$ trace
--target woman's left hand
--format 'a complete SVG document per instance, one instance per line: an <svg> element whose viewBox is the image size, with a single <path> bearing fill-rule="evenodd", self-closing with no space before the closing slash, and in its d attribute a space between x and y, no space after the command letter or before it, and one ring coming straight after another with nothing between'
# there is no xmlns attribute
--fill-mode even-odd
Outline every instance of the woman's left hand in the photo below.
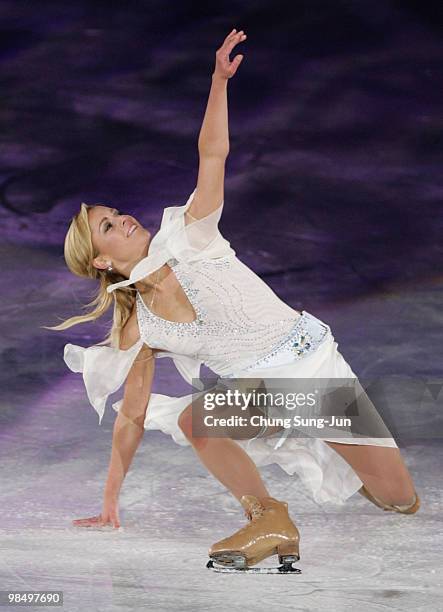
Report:
<svg viewBox="0 0 443 612"><path fill-rule="evenodd" d="M237 32L234 28L229 35L225 39L221 47L216 52L216 63L213 75L228 79L235 74L244 56L240 54L235 56L232 63L229 58L229 55L233 48L240 42L244 41L247 37L243 30Z"/></svg>

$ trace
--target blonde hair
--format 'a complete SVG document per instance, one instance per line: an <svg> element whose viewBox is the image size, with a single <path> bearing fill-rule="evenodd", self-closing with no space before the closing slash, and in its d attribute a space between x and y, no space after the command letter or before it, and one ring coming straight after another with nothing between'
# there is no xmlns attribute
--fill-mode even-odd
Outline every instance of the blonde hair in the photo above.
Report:
<svg viewBox="0 0 443 612"><path fill-rule="evenodd" d="M64 242L64 256L67 266L72 273L80 277L99 280L99 285L95 298L89 303L81 307L84 308L93 307L88 313L71 317L56 326L41 326L46 329L61 331L78 324L96 320L106 312L113 303L114 307L112 325L107 337L99 345L106 344L119 349L121 331L131 314L135 301L135 287L128 286L119 288L110 293L107 292L107 287L111 284L127 279L118 272L97 269L93 264L93 259L98 256L98 252L93 248L91 231L88 218L88 211L95 206L82 203L80 210L71 220Z"/></svg>

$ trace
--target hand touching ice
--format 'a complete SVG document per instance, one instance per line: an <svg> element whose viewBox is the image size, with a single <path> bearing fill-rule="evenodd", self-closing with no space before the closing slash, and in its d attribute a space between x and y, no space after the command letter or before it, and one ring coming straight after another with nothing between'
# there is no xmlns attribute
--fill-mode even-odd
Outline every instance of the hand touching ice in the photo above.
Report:
<svg viewBox="0 0 443 612"><path fill-rule="evenodd" d="M73 520L72 523L74 526L91 528L92 527L104 527L111 524L115 528L120 528L121 525L119 516L118 503L117 501L106 501L103 505L102 511L99 515L87 518Z"/></svg>
<svg viewBox="0 0 443 612"><path fill-rule="evenodd" d="M216 63L214 71L214 75L227 79L232 77L236 72L244 56L241 53L235 56L232 63L229 58L229 55L235 46L246 39L246 35L243 30L238 32L234 28L229 35L225 39L221 47L216 52Z"/></svg>

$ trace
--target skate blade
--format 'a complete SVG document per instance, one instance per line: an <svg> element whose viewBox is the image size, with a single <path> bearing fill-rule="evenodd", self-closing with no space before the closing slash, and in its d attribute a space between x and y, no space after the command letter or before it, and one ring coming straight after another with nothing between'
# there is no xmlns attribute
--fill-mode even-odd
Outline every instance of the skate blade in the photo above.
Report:
<svg viewBox="0 0 443 612"><path fill-rule="evenodd" d="M271 574L286 574L290 573L295 574L302 574L301 570L292 566L292 563L285 563L278 567L239 567L223 565L219 565L211 559L207 562L206 566L207 568L219 573L248 573Z"/></svg>

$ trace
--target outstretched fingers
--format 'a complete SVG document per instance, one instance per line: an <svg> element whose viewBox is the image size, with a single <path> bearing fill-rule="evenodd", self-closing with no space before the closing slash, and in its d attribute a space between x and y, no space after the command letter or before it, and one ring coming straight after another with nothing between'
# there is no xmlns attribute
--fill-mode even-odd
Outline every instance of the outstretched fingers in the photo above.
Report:
<svg viewBox="0 0 443 612"><path fill-rule="evenodd" d="M242 29L239 33L234 29L226 38L221 48L222 52L228 56L236 45L247 38L247 36Z"/></svg>
<svg viewBox="0 0 443 612"><path fill-rule="evenodd" d="M84 528L93 527L100 527L112 524L113 527L118 528L121 526L119 516L117 512L113 512L109 514L109 518L105 521L101 515L91 517L82 519L76 519L72 521L72 525L78 527L86 527Z"/></svg>
<svg viewBox="0 0 443 612"><path fill-rule="evenodd" d="M82 519L77 519L72 521L73 526L85 527L92 526L96 526L102 523L102 519L100 515L96 516Z"/></svg>

